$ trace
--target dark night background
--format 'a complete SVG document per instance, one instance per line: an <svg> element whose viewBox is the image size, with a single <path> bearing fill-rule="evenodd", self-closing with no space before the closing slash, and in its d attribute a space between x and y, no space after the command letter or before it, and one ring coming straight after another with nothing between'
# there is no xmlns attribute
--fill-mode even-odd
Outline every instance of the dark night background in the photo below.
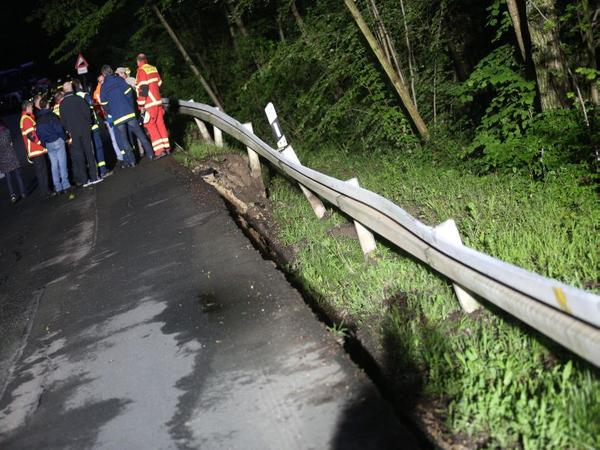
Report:
<svg viewBox="0 0 600 450"><path fill-rule="evenodd" d="M41 27L27 20L40 0L29 0L0 2L0 15L3 19L2 34L0 42L2 58L0 62L0 70L5 70L30 61L34 62L39 75L57 76L69 69L65 64L57 65L49 61L49 55L57 43L57 39L49 37Z"/></svg>

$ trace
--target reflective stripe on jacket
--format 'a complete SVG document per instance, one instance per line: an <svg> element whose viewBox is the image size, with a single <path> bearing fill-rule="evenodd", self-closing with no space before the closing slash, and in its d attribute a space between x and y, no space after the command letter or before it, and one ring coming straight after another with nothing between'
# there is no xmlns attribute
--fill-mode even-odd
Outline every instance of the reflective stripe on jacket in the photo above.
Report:
<svg viewBox="0 0 600 450"><path fill-rule="evenodd" d="M27 153L27 157L31 159L44 154L48 151L44 148L39 139L36 132L36 122L33 115L26 112L23 112L20 119L20 128L24 143Z"/></svg>
<svg viewBox="0 0 600 450"><path fill-rule="evenodd" d="M79 91L75 94L77 95L85 100L88 104L90 108L93 122L91 126L91 130L94 131L99 129L99 120L92 102L91 96L87 92L83 91Z"/></svg>
<svg viewBox="0 0 600 450"><path fill-rule="evenodd" d="M101 104L104 109L112 118L114 126L121 123L131 119L135 119L136 115L133 106L133 95L132 88L120 76L112 74L105 78L101 88L100 95Z"/></svg>
<svg viewBox="0 0 600 450"><path fill-rule="evenodd" d="M162 80L156 67L149 64L144 64L138 68L136 76L137 101L138 107L146 109L158 106L162 106L162 100L160 92L160 87L162 84Z"/></svg>

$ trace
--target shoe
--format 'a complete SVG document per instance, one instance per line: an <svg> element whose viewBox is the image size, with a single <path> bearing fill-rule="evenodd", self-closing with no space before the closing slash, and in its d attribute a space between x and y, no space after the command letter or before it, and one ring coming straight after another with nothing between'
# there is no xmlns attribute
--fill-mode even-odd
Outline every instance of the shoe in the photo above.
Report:
<svg viewBox="0 0 600 450"><path fill-rule="evenodd" d="M83 187L87 187L92 185L93 184L95 183L91 180L88 180L87 182L83 184Z"/></svg>
<svg viewBox="0 0 600 450"><path fill-rule="evenodd" d="M155 161L167 156L167 154L163 152L164 153L159 154L154 156L152 160Z"/></svg>
<svg viewBox="0 0 600 450"><path fill-rule="evenodd" d="M24 194L21 194L21 198L23 199L27 198L28 195L26 193L22 193Z"/></svg>
<svg viewBox="0 0 600 450"><path fill-rule="evenodd" d="M10 198L10 202L13 204L17 202L18 200L18 199L16 195L12 195Z"/></svg>
<svg viewBox="0 0 600 450"><path fill-rule="evenodd" d="M95 180L91 181L90 185L91 184L94 185L99 183L103 181L103 178L98 178Z"/></svg>

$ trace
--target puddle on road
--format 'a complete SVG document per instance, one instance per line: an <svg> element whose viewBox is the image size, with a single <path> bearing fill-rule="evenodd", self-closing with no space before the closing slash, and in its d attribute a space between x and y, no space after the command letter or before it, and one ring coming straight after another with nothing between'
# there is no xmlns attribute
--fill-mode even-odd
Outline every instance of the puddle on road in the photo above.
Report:
<svg viewBox="0 0 600 450"><path fill-rule="evenodd" d="M223 307L218 301L216 296L210 292L206 294L201 294L198 296L201 309L203 313L217 313L222 311Z"/></svg>

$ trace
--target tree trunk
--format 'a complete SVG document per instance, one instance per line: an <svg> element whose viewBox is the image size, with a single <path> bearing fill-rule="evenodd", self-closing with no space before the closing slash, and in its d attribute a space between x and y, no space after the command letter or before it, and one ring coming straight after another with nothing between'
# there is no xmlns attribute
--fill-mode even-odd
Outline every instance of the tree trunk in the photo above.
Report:
<svg viewBox="0 0 600 450"><path fill-rule="evenodd" d="M586 46L588 62L589 68L599 69L596 53L597 45L594 38L593 25L593 20L589 5L589 0L582 0L581 2L580 17L582 38ZM590 97L592 102L596 105L600 105L600 94L596 81L592 81L590 88ZM598 14L598 9L595 13Z"/></svg>
<svg viewBox="0 0 600 450"><path fill-rule="evenodd" d="M560 46L558 27L558 20L554 0L534 0L528 7L527 16L532 45L532 53L535 69L542 111L558 108L566 106L567 76L566 66Z"/></svg>
<svg viewBox="0 0 600 450"><path fill-rule="evenodd" d="M300 14L296 4L295 0L292 0L291 5L291 10L302 36L306 44L309 44L310 42L303 18Z"/></svg>
<svg viewBox="0 0 600 450"><path fill-rule="evenodd" d="M507 0L507 4L510 15L513 25L518 45L523 59L523 61L527 61L527 55L523 37L522 26L517 0Z"/></svg>
<svg viewBox="0 0 600 450"><path fill-rule="evenodd" d="M447 42L447 47L454 66L456 76L459 82L463 82L467 80L470 69L462 56L457 49L454 43L449 38Z"/></svg>
<svg viewBox="0 0 600 450"><path fill-rule="evenodd" d="M285 43L286 41L285 35L283 30L282 21L281 15L278 15L276 20L278 31L279 37L281 42Z"/></svg>
<svg viewBox="0 0 600 450"><path fill-rule="evenodd" d="M406 86L406 82L398 62L398 56L392 41L378 10L374 0L370 1L371 10L374 20L378 27L378 32L380 39L379 41L383 48L387 59L389 63L394 65L402 84Z"/></svg>
<svg viewBox="0 0 600 450"><path fill-rule="evenodd" d="M362 15L355 4L354 0L344 0L347 7L352 14L359 27L397 91L403 104L407 111L420 136L425 140L429 140L429 133L426 125L417 109L411 100L410 94L392 67L385 58L383 51L370 30Z"/></svg>
<svg viewBox="0 0 600 450"><path fill-rule="evenodd" d="M408 60L411 90L415 107L417 104L415 85L415 76L414 67L412 67L416 65L414 60L414 56L411 45L409 36L409 32L403 0L400 0L401 12L402 12L403 22L405 33L405 39L407 48L408 56Z"/></svg>
<svg viewBox="0 0 600 450"><path fill-rule="evenodd" d="M210 71L204 60L201 55L197 52L194 52L194 55L204 73L209 73ZM215 94L218 98L222 98L217 86L216 85L213 81L212 79L208 79L207 81Z"/></svg>
<svg viewBox="0 0 600 450"><path fill-rule="evenodd" d="M232 42L233 47L236 51L238 50L238 46L236 33L232 23L230 15L227 9L225 9L225 14L228 26L229 32Z"/></svg>
<svg viewBox="0 0 600 450"><path fill-rule="evenodd" d="M200 73L196 66L194 64L186 50L162 14L154 4L152 8L161 23L166 30L194 74L199 81L206 92L217 107L223 111L224 109L220 101L204 77Z"/></svg>
<svg viewBox="0 0 600 450"><path fill-rule="evenodd" d="M234 3L231 1L223 3L231 37L232 37L233 46L236 51L239 49L238 47L236 35L233 23L235 23L240 34L244 37L248 37L248 32L242 20L240 15L235 12L235 8L231 9L230 7ZM251 51L251 55L255 65L258 70L260 70L261 66L260 62L253 51Z"/></svg>
<svg viewBox="0 0 600 450"><path fill-rule="evenodd" d="M244 24L240 14L237 13L235 9L235 3L231 0L226 0L226 8L230 17L232 18L236 25L241 35L245 37L249 36L247 29Z"/></svg>

